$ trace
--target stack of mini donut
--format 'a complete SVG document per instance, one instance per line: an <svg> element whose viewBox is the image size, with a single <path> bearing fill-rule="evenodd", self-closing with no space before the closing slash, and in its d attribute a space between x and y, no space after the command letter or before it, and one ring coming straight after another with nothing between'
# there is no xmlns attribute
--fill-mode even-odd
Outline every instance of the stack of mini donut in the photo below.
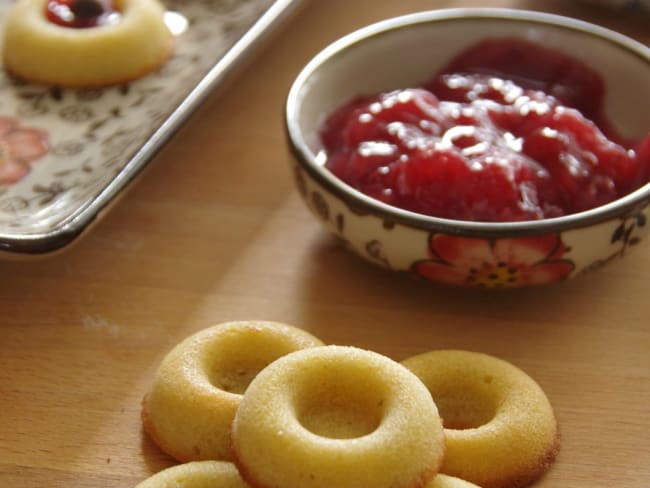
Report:
<svg viewBox="0 0 650 488"><path fill-rule="evenodd" d="M435 350L398 362L375 352L347 346L326 345L309 333L290 325L265 321L239 321L219 324L194 334L173 348L161 363L152 386L143 399L142 419L145 431L161 449L183 464L171 467L138 484L136 488L477 488L513 488L527 486L539 478L554 460L560 443L553 409L541 388L525 372L500 359L480 353L456 350Z"/></svg>

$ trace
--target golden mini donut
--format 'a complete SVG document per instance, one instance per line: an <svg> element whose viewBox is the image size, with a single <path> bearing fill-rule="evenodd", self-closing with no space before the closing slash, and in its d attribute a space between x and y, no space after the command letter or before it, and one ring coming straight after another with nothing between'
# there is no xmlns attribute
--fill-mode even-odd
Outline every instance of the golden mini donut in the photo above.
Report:
<svg viewBox="0 0 650 488"><path fill-rule="evenodd" d="M559 445L558 428L552 407L539 385L522 370L503 360L481 353L456 350L440 350L426 353L406 359L403 364L418 376L427 387L438 407L445 427L446 451L441 472L475 483L485 488L510 488L526 486L542 475L555 458Z"/></svg>
<svg viewBox="0 0 650 488"><path fill-rule="evenodd" d="M207 460L209 461L196 461L178 465L168 468L155 474L138 484L135 488L251 488L241 478L235 466L229 462Z"/></svg>
<svg viewBox="0 0 650 488"><path fill-rule="evenodd" d="M263 321L236 321L223 323L200 331L185 339L170 351L160 365L150 389L143 399L142 416L144 429L161 449L181 462L197 460L215 459L228 460L232 458L229 442L230 427L243 393L254 376L267 365L281 356L300 349L323 345L320 340L303 330L282 323Z"/></svg>
<svg viewBox="0 0 650 488"><path fill-rule="evenodd" d="M46 11L51 0L19 0L11 8L4 22L3 59L5 69L12 74L33 82L70 87L95 87L126 82L145 75L162 64L172 52L173 36L164 21L164 7L156 0L112 0L119 17L115 23L82 28L71 27L57 24L48 19Z"/></svg>
<svg viewBox="0 0 650 488"><path fill-rule="evenodd" d="M400 364L377 353L352 347L324 346L294 352L275 361L257 375L245 393L232 426L232 444L236 464L243 478L252 486L258 488L423 488L437 472L444 452L443 428L436 407L427 389L417 377Z"/></svg>
<svg viewBox="0 0 650 488"><path fill-rule="evenodd" d="M425 488L481 488L476 485L467 481L454 477L442 474L438 474Z"/></svg>

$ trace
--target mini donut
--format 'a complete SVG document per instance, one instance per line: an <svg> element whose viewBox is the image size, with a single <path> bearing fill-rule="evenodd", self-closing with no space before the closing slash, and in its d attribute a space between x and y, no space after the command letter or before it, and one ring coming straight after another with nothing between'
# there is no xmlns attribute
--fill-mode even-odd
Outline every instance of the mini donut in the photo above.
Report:
<svg viewBox="0 0 650 488"><path fill-rule="evenodd" d="M135 488L251 488L241 478L236 468L232 463L221 461L209 461L196 461L178 465L168 468L155 474L138 484Z"/></svg>
<svg viewBox="0 0 650 488"><path fill-rule="evenodd" d="M454 477L442 474L438 474L425 488L481 488L476 485L467 481Z"/></svg>
<svg viewBox="0 0 650 488"><path fill-rule="evenodd" d="M166 60L172 51L173 36L164 21L164 7L156 0L114 0L114 4L121 15L117 23L85 28L75 28L55 24L46 18L47 0L19 0L11 9L4 24L3 60L5 69L13 75L33 82L68 87L95 87L126 82L140 77L154 70Z"/></svg>
<svg viewBox="0 0 650 488"><path fill-rule="evenodd" d="M232 426L232 443L236 464L243 478L254 488L423 488L437 472L444 452L443 428L435 405L425 386L409 371L398 363L377 353L352 347L338 346L324 346L294 352L275 361L257 375L245 393Z"/></svg>
<svg viewBox="0 0 650 488"><path fill-rule="evenodd" d="M229 444L230 427L243 393L254 376L268 364L281 356L300 349L322 345L321 341L307 332L292 326L275 322L259 321L237 321L219 324L201 331L187 338L171 350L160 364L151 388L143 399L142 416L144 429L161 449L181 462L211 459L231 460L232 456Z"/></svg>
<svg viewBox="0 0 650 488"><path fill-rule="evenodd" d="M526 486L542 475L554 460L559 447L559 437L557 424L552 407L539 385L523 371L506 361L482 353L454 350L441 350L426 353L406 359L403 364L418 376L427 387L440 411L445 428L446 450L441 472L467 480L486 488L510 488Z"/></svg>

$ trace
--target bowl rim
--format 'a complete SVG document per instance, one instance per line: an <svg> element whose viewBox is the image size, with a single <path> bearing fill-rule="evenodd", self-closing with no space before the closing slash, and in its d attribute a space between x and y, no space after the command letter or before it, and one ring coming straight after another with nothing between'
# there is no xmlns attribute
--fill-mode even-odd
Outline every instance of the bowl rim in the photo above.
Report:
<svg viewBox="0 0 650 488"><path fill-rule="evenodd" d="M298 119L302 89L324 63L357 44L387 32L416 25L459 20L500 20L529 23L574 31L605 40L639 57L650 67L650 47L620 33L601 26L577 19L560 15L522 9L467 7L423 11L382 20L356 30L331 43L312 58L298 74L291 86L285 104L284 128L290 151L305 170L324 188L337 196L358 213L362 211L379 216L386 220L409 227L449 233L479 236L514 236L539 234L589 226L614 218L628 216L650 204L650 182L616 200L589 210L554 218L513 222L482 222L448 219L420 214L383 203L353 188L335 176L316 161L316 155L310 150L299 126Z"/></svg>

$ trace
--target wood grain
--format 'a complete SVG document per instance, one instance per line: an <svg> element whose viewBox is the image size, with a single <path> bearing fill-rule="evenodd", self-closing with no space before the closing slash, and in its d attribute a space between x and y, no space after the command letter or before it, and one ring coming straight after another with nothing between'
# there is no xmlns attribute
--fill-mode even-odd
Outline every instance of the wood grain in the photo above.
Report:
<svg viewBox="0 0 650 488"><path fill-rule="evenodd" d="M450 347L484 351L514 362L538 380L555 406L562 430L562 448L555 467L535 486L574 488L620 486L628 488L647 488L650 474L650 303L647 298L650 248L644 241L626 259L591 274L551 288L500 293L443 289L415 282L376 268L349 254L322 230L297 198L288 168L281 117L283 102L292 80L308 59L331 41L353 29L382 18L423 9L475 5L540 9L571 15L617 29L649 44L648 18L627 17L562 1L541 1L313 0L277 35L228 89L212 97L157 157L146 173L90 232L65 252L47 259L24 262L0 262L0 486L25 488L50 487L104 488L130 485L173 463L143 436L139 415L141 399L161 358L176 342L195 331L218 322L236 319L269 319L295 324L330 342L366 347L399 359L428 349Z"/></svg>

